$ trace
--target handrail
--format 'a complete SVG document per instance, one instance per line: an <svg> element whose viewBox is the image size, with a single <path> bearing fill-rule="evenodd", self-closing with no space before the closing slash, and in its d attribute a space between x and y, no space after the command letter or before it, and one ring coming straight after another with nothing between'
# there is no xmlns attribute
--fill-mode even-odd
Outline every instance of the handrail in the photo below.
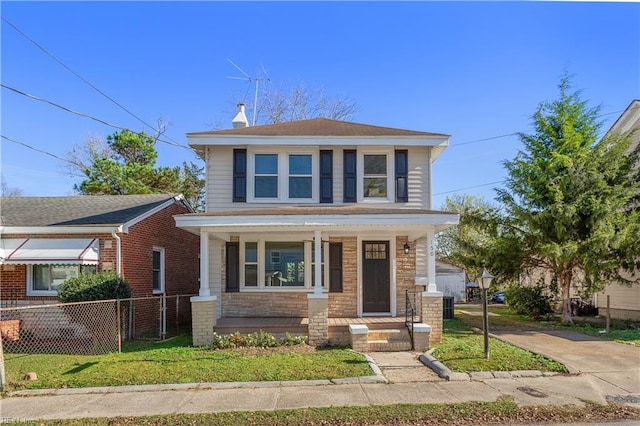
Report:
<svg viewBox="0 0 640 426"><path fill-rule="evenodd" d="M413 327L415 315L415 308L409 296L409 291L407 288L405 291L405 325L407 326L410 338L411 346L411 350L414 351L414 332Z"/></svg>

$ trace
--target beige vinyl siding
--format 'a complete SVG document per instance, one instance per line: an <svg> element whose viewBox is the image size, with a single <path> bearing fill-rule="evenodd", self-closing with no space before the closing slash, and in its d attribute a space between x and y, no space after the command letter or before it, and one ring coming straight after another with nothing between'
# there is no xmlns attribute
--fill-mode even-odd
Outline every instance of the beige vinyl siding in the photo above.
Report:
<svg viewBox="0 0 640 426"><path fill-rule="evenodd" d="M288 203L236 203L232 202L233 178L233 146L218 146L209 148L209 160L207 164L207 211L241 210L257 208L282 207ZM408 149L409 159L408 189L409 193L409 202L400 204L394 203L366 203L370 207L393 208L403 207L412 208L430 208L430 147L404 147L398 146L397 149ZM333 205L343 205L343 150L348 147L337 149L333 148ZM372 147L357 147L358 152ZM393 174L389 183L395 185ZM281 147L285 152L289 152L288 147ZM326 148L320 146L320 150Z"/></svg>
<svg viewBox="0 0 640 426"><path fill-rule="evenodd" d="M612 310L616 309L640 311L640 285L627 286L614 283L607 286L602 293L597 294L597 304L599 308L606 308L606 296L610 295L610 306Z"/></svg>
<svg viewBox="0 0 640 426"><path fill-rule="evenodd" d="M223 147L209 147L209 155L207 163L207 211L213 211L228 210L236 208L239 203L232 203L233 175L233 147L229 146Z"/></svg>
<svg viewBox="0 0 640 426"><path fill-rule="evenodd" d="M431 148L427 147L410 147L408 150L409 169L408 180L408 188L409 202L404 204L404 206L416 208L430 208L430 162L429 153Z"/></svg>

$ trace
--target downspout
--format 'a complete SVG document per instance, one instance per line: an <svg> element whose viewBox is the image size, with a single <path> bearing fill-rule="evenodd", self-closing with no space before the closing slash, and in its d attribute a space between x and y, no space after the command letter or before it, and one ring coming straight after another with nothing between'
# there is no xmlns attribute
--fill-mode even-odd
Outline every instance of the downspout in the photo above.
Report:
<svg viewBox="0 0 640 426"><path fill-rule="evenodd" d="M122 276L121 265L121 240L119 236L117 235L117 231L115 230L111 233L112 237L116 240L116 272L118 276Z"/></svg>

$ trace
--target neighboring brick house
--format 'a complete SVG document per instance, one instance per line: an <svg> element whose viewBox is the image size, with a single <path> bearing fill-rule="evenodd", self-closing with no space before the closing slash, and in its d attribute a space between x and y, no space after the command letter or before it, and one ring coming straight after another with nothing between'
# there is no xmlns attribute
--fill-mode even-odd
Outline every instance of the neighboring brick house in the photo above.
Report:
<svg viewBox="0 0 640 426"><path fill-rule="evenodd" d="M249 127L241 104L232 129L187 134L188 142L206 162L207 212L176 216L176 225L200 236L202 279L199 294L192 302L194 343L208 343L219 319L261 317L308 318L308 330L311 343L332 342L329 320L337 318L359 319L365 317L404 318L407 292L425 290L422 314L433 311L436 318L429 321L437 340L441 331L442 295L436 288L434 239L436 233L458 223L458 214L431 210L431 164L448 144L449 135L375 126L320 118L261 126ZM429 299L435 301L432 309L424 309Z"/></svg>
<svg viewBox="0 0 640 426"><path fill-rule="evenodd" d="M16 305L57 301L57 288L62 281L82 273L112 270L118 272L131 286L134 298L162 294L196 294L199 287L199 237L176 227L172 216L194 212L182 195L153 194L145 195L40 197L0 197L0 304L5 305Z"/></svg>

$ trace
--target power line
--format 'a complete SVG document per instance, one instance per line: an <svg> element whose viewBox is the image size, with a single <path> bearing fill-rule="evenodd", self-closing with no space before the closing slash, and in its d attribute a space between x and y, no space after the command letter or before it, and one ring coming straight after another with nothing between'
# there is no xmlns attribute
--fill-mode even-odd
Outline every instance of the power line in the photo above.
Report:
<svg viewBox="0 0 640 426"><path fill-rule="evenodd" d="M131 130L124 127L109 123L103 120L82 112L75 111L69 108L49 100L32 95L4 84L0 84L1 87L26 97L30 99L46 103L50 105L61 109L67 112L90 119L110 127L122 130ZM190 147L179 143L162 139L158 137L156 140L170 145L190 150L193 150ZM139 135L143 134L140 132L133 132Z"/></svg>
<svg viewBox="0 0 640 426"><path fill-rule="evenodd" d="M85 169L85 166L83 165L57 155L41 149L32 146L23 142L18 141L14 139L8 137L4 135L0 135L1 138L13 143L17 144L32 150L52 157L58 160L68 163L81 169ZM75 176L81 177L83 176L76 175Z"/></svg>
<svg viewBox="0 0 640 426"><path fill-rule="evenodd" d="M503 135L496 136L480 139L465 142L457 143L449 145L449 147L453 147L466 145L487 141L516 135L519 133L517 132L513 132L515 133L511 133Z"/></svg>
<svg viewBox="0 0 640 426"><path fill-rule="evenodd" d="M506 182L504 181L506 180L502 180L500 181L496 181L478 185L462 188L432 194L433 196L446 194L465 190L478 188L481 187L497 184Z"/></svg>
<svg viewBox="0 0 640 426"><path fill-rule="evenodd" d="M2 20L17 32L33 44L48 56L83 82L109 100L120 108L155 132L159 134L160 131L135 114L87 80L80 75L47 50L9 21L2 15ZM169 137L167 137L175 143L179 143Z"/></svg>
<svg viewBox="0 0 640 426"><path fill-rule="evenodd" d="M70 164L86 171L87 167L83 165L49 152L32 146L23 142L18 141L14 139L8 137L4 135L0 135L0 138L4 139L10 142L20 145L29 149L46 155L52 157L56 159ZM157 191L159 193L165 193L167 194L174 193L166 190L153 187L137 179L135 180L142 185L151 190ZM87 176L78 175L76 174L70 173L70 176L82 178L87 178Z"/></svg>

